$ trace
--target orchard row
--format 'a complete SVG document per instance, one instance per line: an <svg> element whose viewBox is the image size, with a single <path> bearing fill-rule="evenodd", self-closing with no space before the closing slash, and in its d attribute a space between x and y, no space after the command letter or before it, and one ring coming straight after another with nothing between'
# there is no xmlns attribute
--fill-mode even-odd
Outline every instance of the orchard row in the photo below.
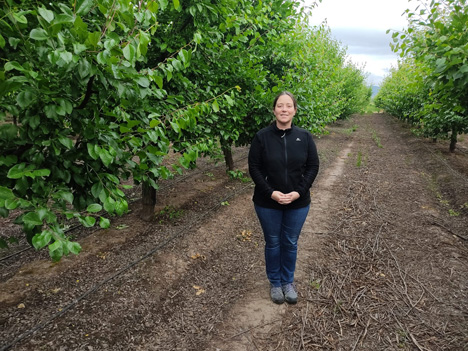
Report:
<svg viewBox="0 0 468 351"><path fill-rule="evenodd" d="M345 49L331 37L329 29L324 26L312 27L307 24L308 9L302 8L299 1L205 0L137 0L73 0L43 3L31 0L6 0L0 9L0 47L2 51L0 74L0 214L7 218L12 210L20 209L16 222L22 225L31 244L38 249L48 246L51 257L56 260L69 253L79 253L80 245L67 239L64 229L66 221L76 219L86 226L110 227L109 216L123 214L129 209L122 180L133 179L134 184L143 184L144 202L152 210L159 179L168 179L184 168L195 167L198 157L224 155L228 168L233 168L231 146L249 144L255 132L272 121L271 102L278 91L289 90L298 96L299 108L295 123L319 135L327 124L361 110L366 105L370 95L361 70L347 61ZM168 166L167 157L170 150L181 156Z"/></svg>
<svg viewBox="0 0 468 351"><path fill-rule="evenodd" d="M398 65L384 81L378 94L375 98L375 104L391 114L406 120L415 125L422 135L436 139L450 139L450 150L455 151L458 134L468 133L468 5L466 0L451 0L439 1L433 0L427 5L421 1L421 5L413 12L406 10L409 21L409 28L402 33L397 32L393 33L394 43L394 51L399 52L402 58Z"/></svg>

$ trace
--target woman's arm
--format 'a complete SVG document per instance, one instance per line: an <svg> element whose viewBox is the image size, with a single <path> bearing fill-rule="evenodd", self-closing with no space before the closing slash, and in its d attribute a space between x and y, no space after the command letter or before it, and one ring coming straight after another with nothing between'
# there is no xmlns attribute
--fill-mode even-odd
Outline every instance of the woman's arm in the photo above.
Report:
<svg viewBox="0 0 468 351"><path fill-rule="evenodd" d="M318 173L319 169L319 159L315 143L313 140L312 135L308 132L308 155L306 163L305 171L301 180L296 187L295 191L297 191L301 197L305 195L312 185Z"/></svg>
<svg viewBox="0 0 468 351"><path fill-rule="evenodd" d="M257 188L257 191L263 196L270 198L274 190L266 180L265 171L263 167L262 157L263 147L260 140L256 134L253 140L250 147L248 159L249 169L249 173Z"/></svg>

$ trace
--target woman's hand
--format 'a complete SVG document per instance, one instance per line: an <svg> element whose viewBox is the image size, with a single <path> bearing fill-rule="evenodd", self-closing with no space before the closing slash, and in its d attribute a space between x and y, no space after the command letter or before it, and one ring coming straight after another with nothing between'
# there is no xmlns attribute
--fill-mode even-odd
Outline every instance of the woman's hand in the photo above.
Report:
<svg viewBox="0 0 468 351"><path fill-rule="evenodd" d="M295 191L285 194L279 191L273 191L271 198L280 204L285 205L289 204L296 200L300 197L299 193Z"/></svg>

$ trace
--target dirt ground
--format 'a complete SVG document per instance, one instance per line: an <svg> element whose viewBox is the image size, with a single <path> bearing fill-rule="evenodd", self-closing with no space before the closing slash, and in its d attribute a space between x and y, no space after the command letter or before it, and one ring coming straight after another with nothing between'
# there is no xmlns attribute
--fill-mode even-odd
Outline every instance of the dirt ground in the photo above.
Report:
<svg viewBox="0 0 468 351"><path fill-rule="evenodd" d="M53 264L45 251L23 250L23 241L0 253L0 350L251 350L434 350L468 351L468 140L461 138L458 151L450 155L447 143L418 138L401 122L383 113L354 117L330 126L328 135L316 139L321 161L320 173L312 188L312 205L300 239L296 278L299 294L298 305L275 305L269 299L263 256L263 237L251 203L253 188L249 181L229 180L221 163L202 159L198 168L163 184L159 192L155 220L149 223L138 219L139 202L132 203L130 215L113 219L111 228L106 230L74 230L70 232L82 244L81 255L67 257ZM234 153L236 168L247 172L247 148L237 148ZM19 229L6 220L0 223L0 235L7 236Z"/></svg>

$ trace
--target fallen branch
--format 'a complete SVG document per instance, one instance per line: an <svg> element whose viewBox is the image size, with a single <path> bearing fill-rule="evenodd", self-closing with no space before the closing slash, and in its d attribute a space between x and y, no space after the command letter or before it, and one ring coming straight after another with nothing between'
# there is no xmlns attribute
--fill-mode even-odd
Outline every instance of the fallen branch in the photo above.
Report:
<svg viewBox="0 0 468 351"><path fill-rule="evenodd" d="M434 221L430 224L436 225L444 229L453 235L463 240L468 241L468 237L465 237L452 231L450 228L448 228L441 224L435 221Z"/></svg>
<svg viewBox="0 0 468 351"><path fill-rule="evenodd" d="M362 342L367 334L368 328L370 324L371 319L369 319L365 328L363 332L360 334L353 347L352 350L353 351L355 350L360 341Z"/></svg>

